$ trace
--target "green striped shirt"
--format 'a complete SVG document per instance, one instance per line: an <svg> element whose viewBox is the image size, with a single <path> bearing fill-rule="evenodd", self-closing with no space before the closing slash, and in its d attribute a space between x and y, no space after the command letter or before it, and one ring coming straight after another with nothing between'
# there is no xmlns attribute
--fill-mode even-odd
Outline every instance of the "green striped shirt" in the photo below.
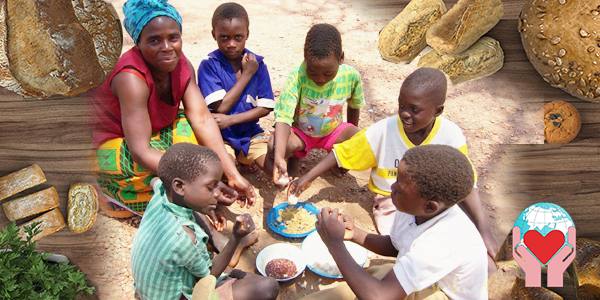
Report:
<svg viewBox="0 0 600 300"><path fill-rule="evenodd" d="M306 64L302 62L302 65L291 72L276 104L274 109L276 122L280 122L296 126L309 136L320 137L328 135L343 122L343 107L346 102L350 108L360 109L365 103L360 75L358 71L352 67L344 64L340 65L335 78L322 86L316 85L308 76L306 70Z"/></svg>
<svg viewBox="0 0 600 300"><path fill-rule="evenodd" d="M212 264L211 258L206 246L208 236L195 221L193 214L193 210L179 206L169 201L162 183L159 180L154 189L154 195L148 205L133 241L131 260L136 293L143 299L179 299L182 294L189 299L197 279L208 275ZM195 232L196 240L195 246L182 226L187 226Z"/></svg>

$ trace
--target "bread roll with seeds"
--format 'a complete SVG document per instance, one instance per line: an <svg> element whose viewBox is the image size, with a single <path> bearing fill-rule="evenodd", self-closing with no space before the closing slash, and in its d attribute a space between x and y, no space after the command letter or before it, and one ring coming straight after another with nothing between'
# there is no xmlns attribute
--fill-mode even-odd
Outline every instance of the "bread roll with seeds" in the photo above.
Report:
<svg viewBox="0 0 600 300"><path fill-rule="evenodd" d="M484 77L493 74L502 68L504 60L504 55L499 42L489 37L483 37L469 49L459 54L453 55L445 55L433 50L428 53L421 58L418 63L418 67L430 67L439 69L449 76L450 80L455 84Z"/></svg>
<svg viewBox="0 0 600 300"><path fill-rule="evenodd" d="M519 29L523 46L528 58L534 67L546 82L580 99L595 102L600 102L600 0L588 0L584 1L568 0L553 0L551 1L527 1L519 17Z"/></svg>
<svg viewBox="0 0 600 300"><path fill-rule="evenodd" d="M47 189L1 204L6 217L10 221L17 221L55 208L59 206L59 197L57 191L53 186Z"/></svg>
<svg viewBox="0 0 600 300"><path fill-rule="evenodd" d="M503 6L501 0L459 0L446 14L427 31L426 38L427 44L440 53L445 54L457 54L466 50L496 25L500 20L503 14Z"/></svg>
<svg viewBox="0 0 600 300"><path fill-rule="evenodd" d="M442 0L412 0L401 12L382 29L379 35L378 45L379 51L383 59L392 62L409 62L415 57L427 46L425 36L427 31L446 11L446 6Z"/></svg>

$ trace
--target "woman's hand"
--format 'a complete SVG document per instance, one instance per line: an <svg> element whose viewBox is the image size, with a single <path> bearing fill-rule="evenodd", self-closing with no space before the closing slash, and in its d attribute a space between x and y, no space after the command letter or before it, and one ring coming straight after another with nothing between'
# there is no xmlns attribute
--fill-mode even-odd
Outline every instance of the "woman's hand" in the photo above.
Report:
<svg viewBox="0 0 600 300"><path fill-rule="evenodd" d="M255 195L254 188L241 174L237 173L237 174L228 179L228 184L231 188L235 189L238 193L237 200L241 207L250 206L254 205L255 199Z"/></svg>

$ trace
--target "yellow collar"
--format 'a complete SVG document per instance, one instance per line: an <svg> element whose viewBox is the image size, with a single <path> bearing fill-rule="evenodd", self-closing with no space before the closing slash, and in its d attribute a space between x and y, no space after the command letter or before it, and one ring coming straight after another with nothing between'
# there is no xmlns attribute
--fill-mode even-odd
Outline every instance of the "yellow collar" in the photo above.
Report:
<svg viewBox="0 0 600 300"><path fill-rule="evenodd" d="M432 129L428 135L423 141L420 145L426 145L430 143L431 141L437 134L441 125L441 119L440 117L436 117L433 128ZM404 130L403 125L398 115L397 117L397 124L399 129L400 137L401 135L403 141L408 148L409 149L415 147L415 145L410 140L406 134Z"/></svg>

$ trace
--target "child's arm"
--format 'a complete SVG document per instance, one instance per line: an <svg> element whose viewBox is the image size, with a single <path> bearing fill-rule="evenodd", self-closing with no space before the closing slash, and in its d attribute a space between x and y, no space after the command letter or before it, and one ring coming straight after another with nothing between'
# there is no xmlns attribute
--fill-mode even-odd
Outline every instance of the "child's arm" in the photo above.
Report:
<svg viewBox="0 0 600 300"><path fill-rule="evenodd" d="M234 225L233 232L233 236L220 253L213 258L213 262L210 274L218 278L221 275L228 265L241 239L255 230L255 226L250 215L246 213L237 217Z"/></svg>
<svg viewBox="0 0 600 300"><path fill-rule="evenodd" d="M356 109L349 106L347 110L347 121L352 124L358 127L359 120L360 114L360 109Z"/></svg>
<svg viewBox="0 0 600 300"><path fill-rule="evenodd" d="M467 214L471 219L476 226L481 235L486 247L488 255L494 260L496 250L499 248L493 236L486 216L484 212L477 188L473 188L472 192L461 202L460 201L459 205Z"/></svg>
<svg viewBox="0 0 600 300"><path fill-rule="evenodd" d="M276 184L282 177L288 178L287 167L287 162L285 158L286 147L291 131L291 126L285 123L280 122L276 122L275 126L274 143L274 159L273 180Z"/></svg>
<svg viewBox="0 0 600 300"><path fill-rule="evenodd" d="M309 187L312 181L333 167L338 166L348 170L364 170L378 166L377 162L366 135L366 131L364 130L356 134L350 139L335 145L330 153L312 169L307 173L296 180L294 180L290 186L290 193L297 196Z"/></svg>
<svg viewBox="0 0 600 300"><path fill-rule="evenodd" d="M402 299L406 297L406 293L400 284L394 272L390 271L382 280L375 278L369 274L355 262L343 243L344 235L344 225L338 212L329 208L323 208L320 214L317 225L317 229L320 235L330 252L348 285L359 299Z"/></svg>
<svg viewBox="0 0 600 300"><path fill-rule="evenodd" d="M246 53L242 59L242 69L240 78L236 82L232 88L228 91L226 93L222 100L210 104L209 107L213 112L224 114L227 114L232 108L238 100L244 90L258 69L259 66L257 61L255 55Z"/></svg>
<svg viewBox="0 0 600 300"><path fill-rule="evenodd" d="M267 108L261 107L257 107L242 113L229 115L218 113L213 113L213 116L219 125L220 129L223 129L234 125L243 123L251 121L255 121L269 114L271 110Z"/></svg>
<svg viewBox="0 0 600 300"><path fill-rule="evenodd" d="M398 255L398 250L394 246L389 235L383 235L368 233L360 228L355 226L351 218L345 215L344 214L343 219L345 230L344 239L350 240L358 244L379 255L385 256L394 257Z"/></svg>

